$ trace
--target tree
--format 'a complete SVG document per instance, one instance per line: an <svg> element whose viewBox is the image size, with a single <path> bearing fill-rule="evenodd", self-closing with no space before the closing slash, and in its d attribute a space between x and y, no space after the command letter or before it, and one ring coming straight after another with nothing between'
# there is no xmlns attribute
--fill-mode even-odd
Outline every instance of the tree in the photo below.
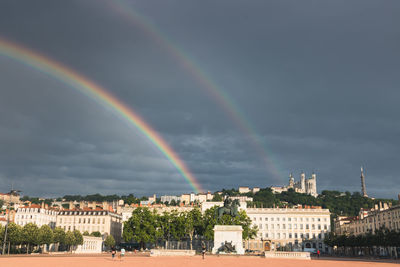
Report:
<svg viewBox="0 0 400 267"><path fill-rule="evenodd" d="M222 198L221 194L215 193L213 197L212 201L219 202L223 201L223 196Z"/></svg>
<svg viewBox="0 0 400 267"><path fill-rule="evenodd" d="M89 235L96 237L100 237L103 235L98 231L94 231L96 232L93 232Z"/></svg>
<svg viewBox="0 0 400 267"><path fill-rule="evenodd" d="M30 246L39 245L39 237L38 239L39 233L39 229L37 225L32 223L27 223L22 229L22 239L24 244L26 244L27 248L26 252L28 255Z"/></svg>
<svg viewBox="0 0 400 267"><path fill-rule="evenodd" d="M110 248L114 247L116 242L115 241L115 240L112 235L108 235L106 238L106 240L104 242L105 245Z"/></svg>
<svg viewBox="0 0 400 267"><path fill-rule="evenodd" d="M11 244L13 246L21 244L22 240L22 228L21 226L14 223L10 223L8 226L7 234L8 246L8 252L9 254ZM4 231L3 234L4 236Z"/></svg>
<svg viewBox="0 0 400 267"><path fill-rule="evenodd" d="M43 244L49 245L52 243L53 243L54 238L53 237L53 232L51 228L47 225L43 225L39 230L39 235L38 240L39 238L39 245L45 245Z"/></svg>
<svg viewBox="0 0 400 267"><path fill-rule="evenodd" d="M123 239L127 242L134 240L140 243L141 248L145 248L145 243L150 242L154 242L156 237L157 225L157 215L155 211L151 212L148 208L143 208L139 207L132 212L132 216L129 220L124 223Z"/></svg>
<svg viewBox="0 0 400 267"><path fill-rule="evenodd" d="M88 231L84 231L82 235L85 236L90 236L89 232Z"/></svg>
<svg viewBox="0 0 400 267"><path fill-rule="evenodd" d="M64 229L60 227L56 227L53 231L53 240L55 244L56 242L57 252L59 248L60 243L61 244L65 244L66 233L65 233Z"/></svg>
<svg viewBox="0 0 400 267"><path fill-rule="evenodd" d="M73 232L75 239L74 246L81 245L83 244L83 237L79 230L74 230Z"/></svg>
<svg viewBox="0 0 400 267"><path fill-rule="evenodd" d="M198 235L202 234L203 229L202 216L201 211L197 208L183 214L184 218L184 231L186 234L190 239L190 249L192 249L192 242L194 235Z"/></svg>
<svg viewBox="0 0 400 267"><path fill-rule="evenodd" d="M65 241L64 241L67 246L68 246L68 250L72 252L72 249L75 243L76 242L74 233L70 231L68 231L67 233L66 231L65 237Z"/></svg>

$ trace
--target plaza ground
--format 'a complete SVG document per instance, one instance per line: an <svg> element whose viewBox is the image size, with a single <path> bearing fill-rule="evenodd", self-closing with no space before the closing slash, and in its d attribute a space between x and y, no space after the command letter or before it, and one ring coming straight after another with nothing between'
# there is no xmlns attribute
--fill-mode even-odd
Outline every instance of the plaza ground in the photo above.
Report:
<svg viewBox="0 0 400 267"><path fill-rule="evenodd" d="M225 257L209 256L202 260L201 256L187 257L126 257L121 261L117 258L113 260L110 256L105 255L97 256L49 256L45 257L35 256L0 257L0 267L18 267L22 266L35 267L81 267L134 266L146 267L151 266L174 267L198 267L202 266L213 267L242 267L246 266L255 267L268 266L291 267L363 267L376 266L380 267L393 266L399 266L398 262L379 262L375 261L339 260L330 259L308 260L280 259L267 259L258 257L234 256Z"/></svg>

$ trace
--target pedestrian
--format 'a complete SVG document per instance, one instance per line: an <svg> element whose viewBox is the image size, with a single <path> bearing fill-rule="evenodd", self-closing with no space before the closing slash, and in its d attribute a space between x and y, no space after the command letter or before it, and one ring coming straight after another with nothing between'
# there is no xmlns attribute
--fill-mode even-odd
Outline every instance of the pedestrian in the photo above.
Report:
<svg viewBox="0 0 400 267"><path fill-rule="evenodd" d="M317 250L317 255L319 259L320 256L320 250Z"/></svg>
<svg viewBox="0 0 400 267"><path fill-rule="evenodd" d="M204 242L202 242L202 258L204 261L206 251L206 247Z"/></svg>
<svg viewBox="0 0 400 267"><path fill-rule="evenodd" d="M123 248L121 248L120 259L121 261L124 256L125 254L125 249Z"/></svg>
<svg viewBox="0 0 400 267"><path fill-rule="evenodd" d="M113 246L111 251L112 257L112 259L114 259L116 252L115 248Z"/></svg>

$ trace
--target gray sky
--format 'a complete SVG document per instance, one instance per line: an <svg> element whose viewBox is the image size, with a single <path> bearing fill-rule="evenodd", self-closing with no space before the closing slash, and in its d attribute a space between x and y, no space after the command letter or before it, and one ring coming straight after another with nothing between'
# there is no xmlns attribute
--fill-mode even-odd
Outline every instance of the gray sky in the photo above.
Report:
<svg viewBox="0 0 400 267"><path fill-rule="evenodd" d="M0 1L0 37L27 47L63 64L101 85L143 117L167 142L187 165L204 189L212 191L244 185L265 187L286 184L290 172L298 179L302 170L309 176L316 171L318 190L360 191L360 165L365 167L367 191L370 196L395 198L400 191L397 165L400 152L399 86L400 82L400 1L281 1L207 1L113 1L97 0L81 1ZM194 191L166 158L137 130L121 118L84 95L49 76L0 54L0 192L8 191L11 183L30 196L51 196L98 193L109 194L177 194ZM236 112L240 112L257 135L249 138L238 126L220 102L209 93L199 78L200 73L231 99ZM170 46L175 47L195 71L184 64ZM261 155L266 155L271 163L266 165ZM257 147L251 138L259 140ZM157 35L148 28L155 27Z"/></svg>

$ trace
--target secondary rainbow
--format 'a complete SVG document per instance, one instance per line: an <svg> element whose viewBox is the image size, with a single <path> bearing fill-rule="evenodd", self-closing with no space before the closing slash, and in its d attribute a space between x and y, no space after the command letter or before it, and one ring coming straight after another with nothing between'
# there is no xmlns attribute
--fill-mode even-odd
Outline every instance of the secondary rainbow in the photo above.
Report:
<svg viewBox="0 0 400 267"><path fill-rule="evenodd" d="M106 1L105 3L127 20L132 22L146 33L169 52L185 70L187 70L198 84L202 86L210 97L217 102L218 106L222 108L236 126L250 142L253 148L264 162L268 171L272 174L275 181L282 182L282 175L278 167L278 163L267 150L266 146L261 138L257 133L254 126L252 126L250 122L228 94L219 86L212 79L187 53L158 28L146 17L138 12L132 5L123 0L117 0L113 1Z"/></svg>
<svg viewBox="0 0 400 267"><path fill-rule="evenodd" d="M31 67L54 78L86 95L100 104L110 109L124 119L130 124L135 126L138 130L154 144L157 148L173 165L180 173L190 185L196 193L203 192L202 188L197 180L177 154L153 128L148 124L135 112L129 107L99 85L89 79L69 68L51 59L17 44L4 39L0 38L0 54Z"/></svg>

